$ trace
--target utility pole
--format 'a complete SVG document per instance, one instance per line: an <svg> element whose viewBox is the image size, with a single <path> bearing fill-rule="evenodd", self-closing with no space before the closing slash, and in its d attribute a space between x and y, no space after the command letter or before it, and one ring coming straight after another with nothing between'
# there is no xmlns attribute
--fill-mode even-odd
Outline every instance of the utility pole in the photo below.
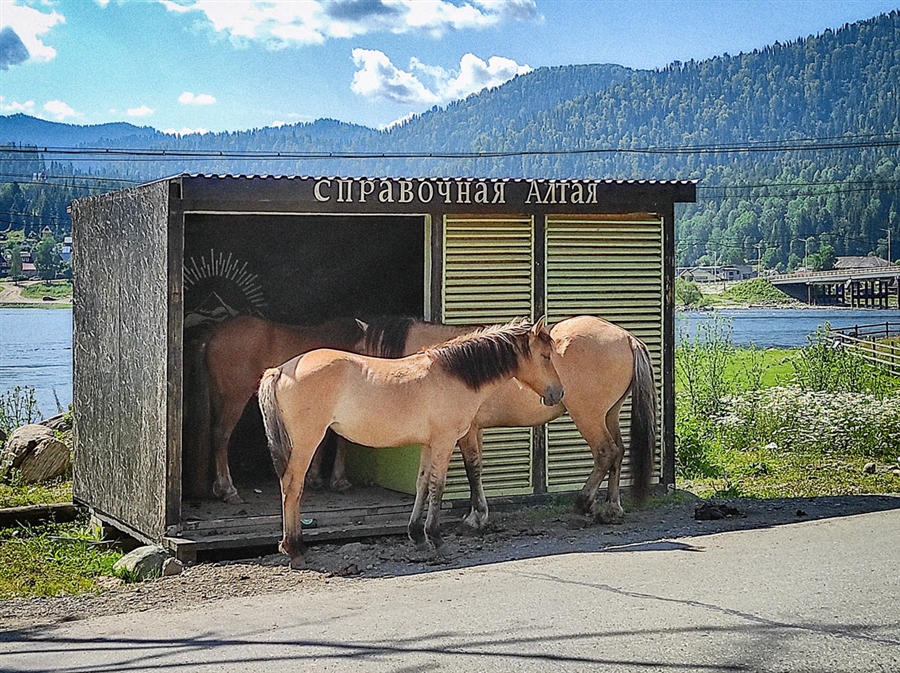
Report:
<svg viewBox="0 0 900 673"><path fill-rule="evenodd" d="M757 277L761 277L761 250L763 246L763 242L759 242L753 246L757 249L758 256L757 254Z"/></svg>
<svg viewBox="0 0 900 673"><path fill-rule="evenodd" d="M891 230L888 228L881 230L887 232L887 259L890 264L894 263L891 256Z"/></svg>
<svg viewBox="0 0 900 673"><path fill-rule="evenodd" d="M811 237L805 238L799 238L798 240L802 241L805 245L805 249L804 262L803 264L805 272L808 272L808 244Z"/></svg>

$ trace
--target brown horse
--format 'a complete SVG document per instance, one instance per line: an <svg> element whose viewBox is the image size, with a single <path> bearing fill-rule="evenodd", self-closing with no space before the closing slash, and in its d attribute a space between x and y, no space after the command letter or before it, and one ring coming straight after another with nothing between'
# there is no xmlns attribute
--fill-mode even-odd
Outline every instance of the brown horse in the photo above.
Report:
<svg viewBox="0 0 900 673"><path fill-rule="evenodd" d="M228 458L229 443L232 433L246 406L256 392L260 378L266 369L280 364L302 353L322 347L359 351L364 334L355 319L337 319L317 326L295 326L273 322L251 316L241 316L216 326L203 346L200 356L205 361L209 400L209 437L215 462L215 479L213 493L229 504L241 503L241 499L231 477ZM332 477L332 487L339 491L349 486L341 472L335 472Z"/></svg>
<svg viewBox="0 0 900 673"><path fill-rule="evenodd" d="M409 538L423 551L431 543L439 555L448 552L440 535L439 520L442 494L451 454L459 439L467 433L483 401L514 377L532 390L534 397L551 406L559 403L564 392L552 363L553 341L540 320L536 325L524 321L486 328L402 359L382 359L328 349L314 350L265 372L259 387L259 400L274 465L281 481L284 533L280 548L291 557L291 567L298 567L303 561L300 509L305 477L316 448L329 427L348 440L374 447L388 447L416 443L422 445L416 497L408 527Z"/></svg>
<svg viewBox="0 0 900 673"><path fill-rule="evenodd" d="M620 430L619 413L629 393L632 397L631 446L632 492L638 502L646 498L652 478L656 423L656 397L652 365L645 345L625 330L605 320L590 316L578 316L558 322L550 331L555 343L553 361L566 393L565 404L543 407L536 395L514 383L501 386L478 410L471 429L459 442L470 487L471 510L464 523L476 529L487 523L488 509L481 479L482 461L482 429L493 427L534 427L555 419L567 410L592 452L594 467L576 500L578 510L592 513L597 521L607 523L619 521L625 514L620 502L619 481L625 449ZM363 326L366 330L365 352L384 357L399 357L443 341L472 328L428 323L412 319L385 318ZM608 472L609 476L607 495L603 503L596 503L598 488Z"/></svg>

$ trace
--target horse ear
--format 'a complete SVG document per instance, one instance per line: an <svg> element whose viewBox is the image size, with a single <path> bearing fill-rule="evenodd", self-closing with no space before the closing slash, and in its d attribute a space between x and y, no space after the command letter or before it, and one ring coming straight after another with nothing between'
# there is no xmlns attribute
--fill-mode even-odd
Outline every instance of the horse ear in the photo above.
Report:
<svg viewBox="0 0 900 673"><path fill-rule="evenodd" d="M533 334L538 335L544 330L545 326L545 317L541 316L535 323L532 328Z"/></svg>
<svg viewBox="0 0 900 673"><path fill-rule="evenodd" d="M368 331L369 325L369 324L357 318L356 322L360 329L365 333Z"/></svg>

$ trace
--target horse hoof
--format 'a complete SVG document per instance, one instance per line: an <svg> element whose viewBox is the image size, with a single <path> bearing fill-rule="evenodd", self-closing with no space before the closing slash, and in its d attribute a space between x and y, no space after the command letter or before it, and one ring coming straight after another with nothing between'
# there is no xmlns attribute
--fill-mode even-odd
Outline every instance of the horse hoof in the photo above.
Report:
<svg viewBox="0 0 900 673"><path fill-rule="evenodd" d="M243 501L237 491L224 496L222 498L225 503L231 505L236 505L243 504Z"/></svg>
<svg viewBox="0 0 900 673"><path fill-rule="evenodd" d="M305 564L303 556L299 556L290 558L290 569L295 570L302 569Z"/></svg>
<svg viewBox="0 0 900 673"><path fill-rule="evenodd" d="M488 516L479 512L473 511L462 520L463 527L475 532L479 531L484 528L488 520Z"/></svg>
<svg viewBox="0 0 900 673"><path fill-rule="evenodd" d="M593 513L594 521L598 523L607 524L618 524L622 523L625 515L624 509L620 505L606 502L601 505L595 507Z"/></svg>
<svg viewBox="0 0 900 673"><path fill-rule="evenodd" d="M590 499L582 494L579 494L576 498L573 504L573 512L576 514L591 514L592 506Z"/></svg>
<svg viewBox="0 0 900 673"><path fill-rule="evenodd" d="M339 479L331 482L330 485L330 489L335 492L342 493L348 491L352 486L351 482L346 479Z"/></svg>
<svg viewBox="0 0 900 673"><path fill-rule="evenodd" d="M452 557L452 553L448 544L442 542L436 546L434 550L435 556L441 559L448 559Z"/></svg>
<svg viewBox="0 0 900 673"><path fill-rule="evenodd" d="M314 491L321 491L325 490L325 483L319 476L313 477L307 475L305 482L305 487Z"/></svg>

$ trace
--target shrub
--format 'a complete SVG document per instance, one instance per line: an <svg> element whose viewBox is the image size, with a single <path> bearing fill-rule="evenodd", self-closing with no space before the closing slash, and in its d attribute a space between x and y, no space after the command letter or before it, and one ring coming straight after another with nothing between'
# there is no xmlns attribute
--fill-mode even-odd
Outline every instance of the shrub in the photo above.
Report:
<svg viewBox="0 0 900 673"><path fill-rule="evenodd" d="M40 413L34 389L26 387L17 386L12 390L0 395L0 431L8 435L13 430L23 425L40 420Z"/></svg>

